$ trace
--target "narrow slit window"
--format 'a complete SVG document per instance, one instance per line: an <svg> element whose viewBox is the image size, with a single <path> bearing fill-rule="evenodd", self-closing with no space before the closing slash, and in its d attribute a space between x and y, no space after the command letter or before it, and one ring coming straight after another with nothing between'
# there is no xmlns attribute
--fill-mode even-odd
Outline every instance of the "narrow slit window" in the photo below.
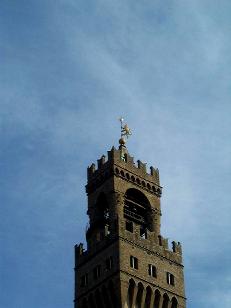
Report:
<svg viewBox="0 0 231 308"><path fill-rule="evenodd" d="M167 283L170 285L174 286L175 284L175 279L174 275L168 272L167 273Z"/></svg>
<svg viewBox="0 0 231 308"><path fill-rule="evenodd" d="M101 265L99 265L95 267L93 271L93 275L94 279L98 279L100 277L101 273Z"/></svg>
<svg viewBox="0 0 231 308"><path fill-rule="evenodd" d="M148 266L148 270L149 276L157 278L155 277L157 277L157 273L156 268L154 265L150 264Z"/></svg>
<svg viewBox="0 0 231 308"><path fill-rule="evenodd" d="M87 286L88 282L88 274L86 274L81 277L81 282L80 283L81 287L83 287Z"/></svg>
<svg viewBox="0 0 231 308"><path fill-rule="evenodd" d="M134 269L138 269L138 259L136 257L132 256L130 256L130 266Z"/></svg>
<svg viewBox="0 0 231 308"><path fill-rule="evenodd" d="M110 257L106 259L106 270L108 271L112 269L113 265L113 258L111 255Z"/></svg>

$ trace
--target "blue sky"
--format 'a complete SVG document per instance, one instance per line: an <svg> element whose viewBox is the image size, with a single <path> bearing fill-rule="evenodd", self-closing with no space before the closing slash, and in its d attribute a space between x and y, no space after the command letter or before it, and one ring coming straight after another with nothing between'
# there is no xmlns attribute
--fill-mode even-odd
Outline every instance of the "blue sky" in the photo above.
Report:
<svg viewBox="0 0 231 308"><path fill-rule="evenodd" d="M184 255L187 308L231 308L230 236L231 204L230 184L231 180L231 23L231 2L214 0L173 1L147 0L138 1L120 0L46 0L32 1L0 0L0 138L1 142L0 161L1 180L0 187L1 216L0 235L1 244L0 265L0 308L64 308L73 307L73 245L84 240L84 232L87 221L85 188L87 167L114 145L118 144L119 132L118 116L123 115L134 132L127 146L131 155L159 168L163 188L162 207L162 235L182 242Z"/></svg>

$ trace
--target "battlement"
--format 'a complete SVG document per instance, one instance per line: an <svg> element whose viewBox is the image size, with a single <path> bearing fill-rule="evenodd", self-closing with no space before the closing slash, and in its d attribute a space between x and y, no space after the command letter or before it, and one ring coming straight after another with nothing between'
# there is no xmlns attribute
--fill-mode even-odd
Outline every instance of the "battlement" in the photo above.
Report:
<svg viewBox="0 0 231 308"><path fill-rule="evenodd" d="M182 255L182 249L181 244L182 243L178 242L173 241L172 244L172 250L169 249L168 239L167 238L163 238L160 234L158 237L159 241L159 245L163 247L165 249L177 254Z"/></svg>
<svg viewBox="0 0 231 308"><path fill-rule="evenodd" d="M181 255L182 255L182 247L180 242L176 242L174 241L173 240L172 245L173 252L177 253Z"/></svg>
<svg viewBox="0 0 231 308"><path fill-rule="evenodd" d="M74 247L75 253L75 268L77 268L79 264L83 262L86 258L88 254L88 251L84 249L83 244L83 243L78 244L80 245L76 244Z"/></svg>
<svg viewBox="0 0 231 308"><path fill-rule="evenodd" d="M159 236L159 243L156 243L151 240L151 242L149 239L145 240L141 239L137 241L136 239L136 243L149 251L155 251L158 255L163 257L173 262L180 264L182 263L182 248L180 242L176 242L174 241L172 242L172 246L170 249L168 243L168 239L164 238L161 236ZM77 266L82 263L89 259L89 258L102 248L108 245L112 242L113 242L113 238L109 237L108 237L107 241L103 241L99 242L93 248L89 250L89 249L85 250L82 243L78 244L80 245L75 245L75 258L76 256L75 262L76 266ZM126 234L126 240L133 242L134 238L133 240L134 235L127 233Z"/></svg>
<svg viewBox="0 0 231 308"><path fill-rule="evenodd" d="M146 163L144 163L139 159L136 165L132 156L130 156L125 146L121 146L118 150L113 146L111 150L108 152L107 159L105 155L97 160L97 167L93 162L87 170L88 178L88 182L98 177L98 175L103 173L106 169L110 169L113 165L117 165L119 167L126 169L134 174L146 179L151 182L157 183L158 187L160 183L159 180L159 172L158 168L150 167L150 171L148 174Z"/></svg>
<svg viewBox="0 0 231 308"><path fill-rule="evenodd" d="M115 242L116 236L107 236L109 237L105 237L105 239L97 242L89 248L88 246L85 250L83 244L84 243L77 244L74 246L75 254L75 266L76 268L80 265L84 263L91 258L100 251L101 251Z"/></svg>

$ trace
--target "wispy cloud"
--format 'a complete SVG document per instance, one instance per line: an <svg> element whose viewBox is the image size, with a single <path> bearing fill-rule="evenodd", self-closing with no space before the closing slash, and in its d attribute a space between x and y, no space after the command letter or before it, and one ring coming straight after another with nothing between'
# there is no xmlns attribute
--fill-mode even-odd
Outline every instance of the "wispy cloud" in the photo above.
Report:
<svg viewBox="0 0 231 308"><path fill-rule="evenodd" d="M38 307L71 307L73 276L72 270L73 244L84 239L84 229L87 221L84 189L86 167L109 149L112 145L116 145L119 133L118 116L123 115L134 130L128 145L129 152L138 158L156 166L160 169L161 182L164 187L162 202L162 228L164 235L183 242L186 278L186 292L189 307L213 308L222 303L224 308L230 308L230 279L229 263L230 247L230 201L229 185L231 177L230 66L230 4L227 0L222 3L207 1L180 2L174 1L87 1L60 0L55 3L50 1L10 3L6 1L1 3L0 46L1 50L0 101L1 115L0 122L2 186L0 217L4 217L0 232L0 236L4 250L1 266L5 283L1 305L5 307L35 307L34 297ZM58 286L55 281L64 279L66 283ZM54 255L60 258L53 267ZM15 295L15 299L9 296L9 290Z"/></svg>

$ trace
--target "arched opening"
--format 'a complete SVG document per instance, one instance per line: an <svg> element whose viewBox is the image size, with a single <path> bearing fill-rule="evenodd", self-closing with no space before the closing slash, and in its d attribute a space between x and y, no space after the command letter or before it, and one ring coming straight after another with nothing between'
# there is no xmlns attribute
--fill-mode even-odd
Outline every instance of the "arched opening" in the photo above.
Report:
<svg viewBox="0 0 231 308"><path fill-rule="evenodd" d="M96 214L97 220L98 220L103 223L107 222L109 218L109 207L105 193L100 193L100 194L97 199L96 206Z"/></svg>
<svg viewBox="0 0 231 308"><path fill-rule="evenodd" d="M165 293L163 296L163 304L162 308L168 308L169 302L169 298L167 294Z"/></svg>
<svg viewBox="0 0 231 308"><path fill-rule="evenodd" d="M155 293L154 308L161 308L163 307L159 307L160 303L161 294L160 293L157 289L155 292Z"/></svg>
<svg viewBox="0 0 231 308"><path fill-rule="evenodd" d="M82 306L80 307L84 308L88 308L88 303L86 298L84 298L82 302Z"/></svg>
<svg viewBox="0 0 231 308"><path fill-rule="evenodd" d="M178 307L178 303L176 298L174 296L172 299L172 303L171 308L177 308Z"/></svg>
<svg viewBox="0 0 231 308"><path fill-rule="evenodd" d="M150 227L151 219L151 207L149 202L145 195L140 191L136 189L132 188L131 188L126 191L125 197L124 212L124 217L129 221L135 222L135 223L140 225L140 236L145 239L147 238L147 229L151 230L151 225Z"/></svg>
<svg viewBox="0 0 231 308"><path fill-rule="evenodd" d="M107 288L104 286L102 288L103 299L105 304L105 307L110 307L111 305L111 303L109 297Z"/></svg>
<svg viewBox="0 0 231 308"><path fill-rule="evenodd" d="M143 283L139 283L138 286L138 290L136 300L135 308L141 308L142 304L142 300L144 289L143 285L141 284Z"/></svg>
<svg viewBox="0 0 231 308"><path fill-rule="evenodd" d="M90 293L89 300L89 306L92 308L96 308L96 307L93 295L91 294Z"/></svg>
<svg viewBox="0 0 231 308"><path fill-rule="evenodd" d="M103 193L100 193L97 199L94 209L94 216L92 217L90 226L87 231L86 235L87 239L88 240L94 232L96 235L96 241L100 241L101 240L110 233L109 226L109 217L110 213L109 210L109 206L105 193L101 192Z"/></svg>
<svg viewBox="0 0 231 308"><path fill-rule="evenodd" d="M126 303L128 308L132 308L132 306L134 295L135 287L135 283L133 279L130 279L129 282L129 284L127 296L127 303Z"/></svg>
<svg viewBox="0 0 231 308"><path fill-rule="evenodd" d="M144 308L154 308L149 305L151 305L151 301L152 293L151 287L148 286L146 289L146 294Z"/></svg>
<svg viewBox="0 0 231 308"><path fill-rule="evenodd" d="M110 281L108 285L108 288L111 301L112 305L113 308L117 308L118 306L118 302L116 292L116 290L112 281Z"/></svg>
<svg viewBox="0 0 231 308"><path fill-rule="evenodd" d="M96 290L95 295L95 300L97 308L102 308L103 306L101 295L99 290Z"/></svg>

